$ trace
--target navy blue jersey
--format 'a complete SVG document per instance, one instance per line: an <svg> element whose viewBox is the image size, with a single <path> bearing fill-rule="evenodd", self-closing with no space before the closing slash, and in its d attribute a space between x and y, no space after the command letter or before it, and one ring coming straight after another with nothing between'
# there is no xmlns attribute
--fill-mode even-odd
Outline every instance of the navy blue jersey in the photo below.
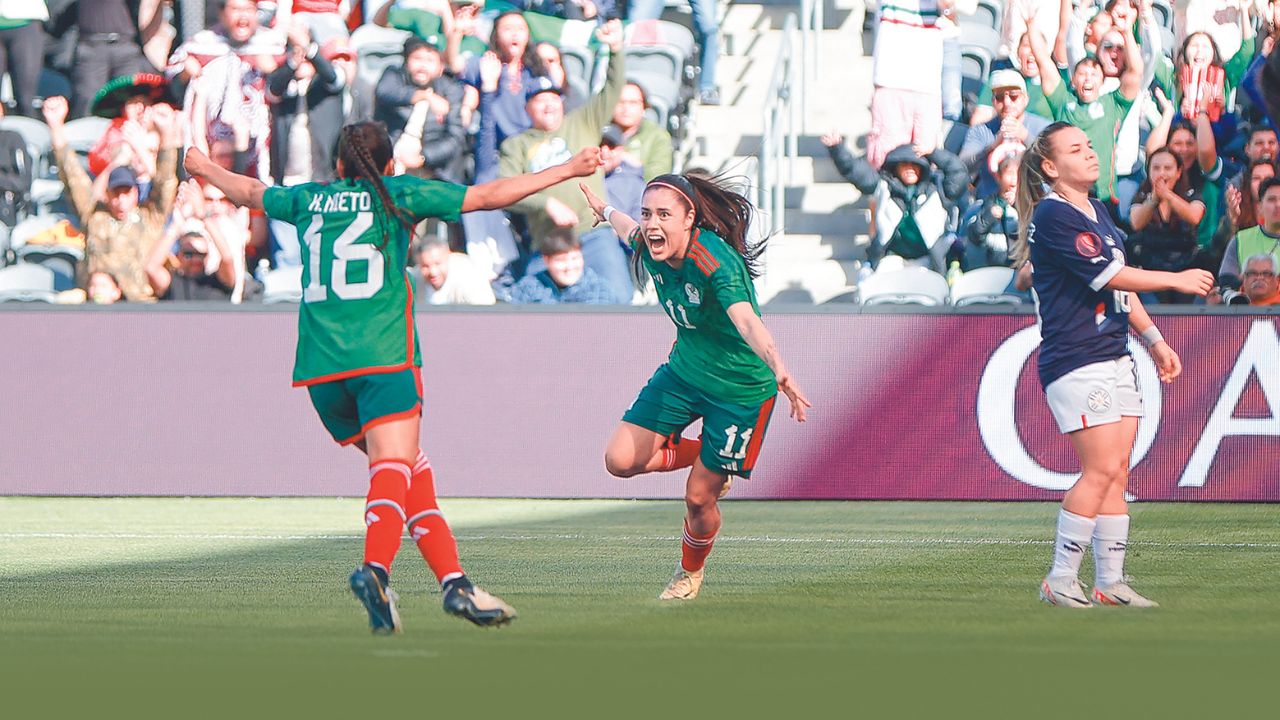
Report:
<svg viewBox="0 0 1280 720"><path fill-rule="evenodd" d="M1103 289L1125 267L1124 234L1116 227L1100 202L1090 198L1096 220L1051 192L1035 208L1029 233L1031 262L1034 268L1033 280L1042 337L1039 359L1039 376L1043 386L1078 368L1094 363L1119 358L1127 353L1129 297L1127 292Z"/></svg>

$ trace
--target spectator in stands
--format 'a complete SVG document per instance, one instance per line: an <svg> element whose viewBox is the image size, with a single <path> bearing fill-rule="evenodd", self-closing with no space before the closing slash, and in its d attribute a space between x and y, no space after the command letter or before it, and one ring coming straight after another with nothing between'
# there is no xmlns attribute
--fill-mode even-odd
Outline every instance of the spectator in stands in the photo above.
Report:
<svg viewBox="0 0 1280 720"><path fill-rule="evenodd" d="M582 248L572 228L558 228L542 239L539 249L544 267L534 269L515 284L511 291L510 303L519 304L557 304L561 303L612 304L617 302L614 288L590 268L585 266Z"/></svg>
<svg viewBox="0 0 1280 720"><path fill-rule="evenodd" d="M144 3L139 0L95 0L88 2L78 2L77 23L80 32L71 76L74 100L73 117L81 117L88 112L90 103L99 89L111 78L156 70L142 52L144 43L158 31L163 19L163 13L159 3ZM142 17L143 4L148 5L149 17Z"/></svg>
<svg viewBox="0 0 1280 720"><path fill-rule="evenodd" d="M1280 283L1277 278L1280 268L1280 259L1274 253L1260 253L1247 258L1243 275L1243 294L1248 298L1250 306L1269 306L1280 305Z"/></svg>
<svg viewBox="0 0 1280 720"><path fill-rule="evenodd" d="M166 73L181 89L203 73L203 69L214 59L230 55L236 56L264 75L276 68L275 58L284 55L285 45L283 36L269 28L260 27L255 0L213 0L222 2L218 23L209 29L197 33L177 48L171 57Z"/></svg>
<svg viewBox="0 0 1280 720"><path fill-rule="evenodd" d="M1017 45L1016 57L1012 58L1015 69L1022 75L1028 99L1025 112L1047 118L1052 117L1052 111L1049 107L1040 84L1040 75L1030 43L1030 36L1024 32ZM987 81L980 91L970 121L970 126L985 124L997 115L993 103L991 83Z"/></svg>
<svg viewBox="0 0 1280 720"><path fill-rule="evenodd" d="M321 46L315 44L309 30L299 22L290 29L288 51L282 64L267 77L267 92L272 111L272 130L270 138L271 172L275 184L292 185L308 182L330 182L333 178L337 143L345 115L343 106L346 89L354 79L354 56L343 37L334 37Z"/></svg>
<svg viewBox="0 0 1280 720"><path fill-rule="evenodd" d="M1192 35L1202 33L1211 39L1223 57L1232 57L1243 47L1243 39L1240 34L1240 25L1249 23L1249 16L1254 0L1179 0L1171 4L1175 10L1174 24L1179 37L1188 38Z"/></svg>
<svg viewBox="0 0 1280 720"><path fill-rule="evenodd" d="M1230 241L1226 248L1218 273L1219 283L1226 288L1238 285L1242 271L1248 258L1265 253L1280 257L1280 177L1272 177L1262 182L1259 192L1261 208L1260 213L1261 223L1257 226L1240 231Z"/></svg>
<svg viewBox="0 0 1280 720"><path fill-rule="evenodd" d="M1043 38L1035 29L1033 20L1028 31L1041 78L1041 84L1056 121L1065 121L1082 129L1089 138L1098 159L1101 170L1095 189L1097 197L1115 212L1117 200L1116 191L1115 154L1118 129L1139 94L1144 66L1131 27L1120 28L1125 47L1125 68L1116 91L1103 92L1104 77L1101 64L1095 57L1085 57L1074 66L1069 90L1059 74Z"/></svg>
<svg viewBox="0 0 1280 720"><path fill-rule="evenodd" d="M670 173L673 165L673 156L671 136L665 129L645 117L645 112L649 106L643 87L634 82L628 82L623 88L613 112L612 124L621 130L626 162L643 167L643 178L646 182L660 175Z"/></svg>
<svg viewBox="0 0 1280 720"><path fill-rule="evenodd" d="M611 21L600 28L597 37L611 49L604 89L579 110L565 116L561 95L552 82L544 77L539 85L529 88L527 106L533 125L532 129L503 142L500 153L500 176L507 177L537 171L561 162L584 147L599 146L601 139L601 130L609 121L625 83L625 57L622 51L622 30L620 21ZM563 183L531 196L512 206L511 210L525 214L535 247L556 228L573 228L578 236L588 265L616 290L616 302L629 303L633 291L625 253L616 235L607 227L593 228L593 216L577 181ZM604 194L602 173L583 180L598 196Z"/></svg>
<svg viewBox="0 0 1280 720"><path fill-rule="evenodd" d="M948 221L948 206L961 197L967 188L968 173L963 161L940 147L925 156L909 145L901 146L888 153L878 173L868 160L854 157L838 133L829 133L822 138L839 172L862 193L872 197L875 233L867 258L877 269L884 256L897 256L907 264L929 267L939 272L946 270L945 259L950 244L943 241Z"/></svg>
<svg viewBox="0 0 1280 720"><path fill-rule="evenodd" d="M99 175L119 156L126 154L132 158L132 165L139 178L144 201L149 188L159 146L159 136L152 125L150 109L154 103L167 97L169 83L161 76L151 72L114 78L98 91L90 107L95 116L111 118L111 124L90 150L88 157L90 174Z"/></svg>
<svg viewBox="0 0 1280 720"><path fill-rule="evenodd" d="M223 240L216 223L205 223L203 191L195 180L181 184L175 203L178 208L187 208L180 223L176 223L167 234L156 242L148 255L145 268L148 280L155 295L160 300L178 300L182 301L203 300L230 301L236 281L236 272L233 252ZM210 257L210 239L216 252L215 270L210 272L208 268ZM174 245L173 235L177 235L178 250L176 260L171 261L170 252Z"/></svg>
<svg viewBox="0 0 1280 720"><path fill-rule="evenodd" d="M154 296L144 270L145 256L162 234L176 191L177 151L181 141L180 126L168 105L155 105L153 122L162 137L153 188L146 202L139 204L135 172L128 166L112 167L106 175L105 199L93 194L91 181L72 149L68 147L64 127L69 108L66 98L54 96L45 100L43 113L49 127L60 176L67 189L67 195L86 236L86 256L81 277L98 270L104 270L116 276L129 301L152 300Z"/></svg>
<svg viewBox="0 0 1280 720"><path fill-rule="evenodd" d="M346 39L349 35L345 18L343 18L340 0L280 0L276 5L277 9L273 22L275 28L287 28L299 23L306 27L317 44L324 45L335 39Z"/></svg>
<svg viewBox="0 0 1280 720"><path fill-rule="evenodd" d="M1277 133L1274 128L1266 124L1255 124L1250 128L1244 148L1246 167L1242 169L1230 179L1227 186L1229 190L1240 191L1245 173L1248 169L1259 161L1273 164L1278 155Z"/></svg>
<svg viewBox="0 0 1280 720"><path fill-rule="evenodd" d="M1194 127L1183 120L1175 124L1173 103L1158 88L1153 92L1162 109L1161 120L1150 132L1146 146L1149 154L1166 145L1181 161L1183 172L1189 179L1190 186L1199 193L1207 211L1198 228L1198 245L1205 250L1212 248L1214 235L1218 227L1224 187L1224 162L1218 154L1215 138L1207 111L1202 109L1196 116Z"/></svg>
<svg viewBox="0 0 1280 720"><path fill-rule="evenodd" d="M971 208L962 224L966 241L962 262L963 271L990 266L1010 266L1009 243L1018 233L1018 217L1015 201L1017 189L1020 155L1008 155L1001 160L995 174L996 186L993 192L982 199Z"/></svg>
<svg viewBox="0 0 1280 720"><path fill-rule="evenodd" d="M400 67L390 67L385 70L375 89L375 119L386 123L393 142L395 159L405 167L423 174L452 182L463 182L467 147L465 126L462 118L463 104L463 88L459 83L444 74L444 58L440 51L416 36L409 36L404 45L405 64Z"/></svg>
<svg viewBox="0 0 1280 720"><path fill-rule="evenodd" d="M718 5L716 0L688 0L693 16L693 30L700 48L699 63L699 102L705 105L719 105L721 101L719 88L716 82L715 71L720 51ZM664 0L630 0L627 17L630 22L658 19L664 7ZM923 0L923 2L949 4L953 0ZM940 83L941 67L935 80ZM912 0L905 0L896 4L909 4ZM941 50L941 40L939 36L939 58ZM941 110L939 101L939 124ZM877 41L877 50L881 44Z"/></svg>
<svg viewBox="0 0 1280 720"><path fill-rule="evenodd" d="M418 295L422 302L432 305L458 304L463 305L491 305L496 302L494 293L484 272L466 254L451 252L448 243L434 236L429 236L419 244L417 255L419 270L422 280Z"/></svg>
<svg viewBox="0 0 1280 720"><path fill-rule="evenodd" d="M1236 39L1225 46L1239 48L1225 57L1230 58L1224 62L1220 44L1207 32L1189 31L1173 61L1163 60L1155 73L1154 81L1167 97L1172 98L1182 118L1191 119L1201 111L1207 112L1216 129L1225 136L1235 132L1234 108L1229 104L1235 88L1239 86L1252 61L1256 46L1255 31L1244 13L1230 25L1230 35Z"/></svg>
<svg viewBox="0 0 1280 720"><path fill-rule="evenodd" d="M1198 247L1197 226L1205 215L1205 204L1184 173L1181 159L1169 149L1163 148L1149 154L1146 165L1147 178L1133 198L1130 219L1134 232L1127 240L1129 264L1148 270L1179 272L1192 267ZM1192 303L1195 297L1171 291L1162 291L1143 298L1144 302L1177 303Z"/></svg>
<svg viewBox="0 0 1280 720"><path fill-rule="evenodd" d="M1031 17L1035 26L1044 36L1047 42L1058 35L1062 14L1059 0L1007 0L1004 4L1004 12L1002 18L1002 43L997 52L997 57L1013 59L1014 56L1021 56L1021 45L1026 42L1027 18Z"/></svg>
<svg viewBox="0 0 1280 720"><path fill-rule="evenodd" d="M612 123L603 130L601 141L602 170L605 174L604 184L606 203L634 218L640 217L641 203L647 180L644 176L642 166L636 162L634 157L626 151L624 135L621 129Z"/></svg>
<svg viewBox="0 0 1280 720"><path fill-rule="evenodd" d="M1050 120L1027 112L1029 96L1023 75L1015 70L1005 69L993 73L991 77L992 99L998 116L984 124L969 127L960 156L977 179L975 195L981 199L995 194L997 182L993 171L1005 158L1020 155L1028 143L1050 124Z"/></svg>
<svg viewBox="0 0 1280 720"><path fill-rule="evenodd" d="M466 100L471 107L479 110L481 126L474 152L476 161L475 182L486 182L497 177L498 167L493 161L505 140L531 128L531 119L525 108L529 88L536 78L545 76L545 71L530 40L529 26L520 12L505 12L494 21L490 44L491 52L468 60L460 78L476 92ZM482 74L482 63L490 70Z"/></svg>
<svg viewBox="0 0 1280 720"><path fill-rule="evenodd" d="M535 45L535 52L541 61L545 74L560 88L566 111L570 112L581 106L588 99L569 81L559 48L548 42L540 42Z"/></svg>
<svg viewBox="0 0 1280 720"><path fill-rule="evenodd" d="M44 23L50 18L46 0L0 0L0 75L8 73L11 79L13 93L19 115L38 118L39 114L35 108L34 102L44 61L45 32ZM100 85L110 76L104 76Z"/></svg>
<svg viewBox="0 0 1280 720"><path fill-rule="evenodd" d="M867 138L867 160L878 169L890 151L902 145L913 145L926 154L937 146L941 130L942 29L937 25L938 13L952 6L953 0L903 0L881 8L873 55L873 94L871 104L871 128Z"/></svg>
<svg viewBox="0 0 1280 720"><path fill-rule="evenodd" d="M114 304L125 300L123 292L117 279L111 273L104 271L98 271L90 273L86 287L86 301L95 304Z"/></svg>
<svg viewBox="0 0 1280 720"><path fill-rule="evenodd" d="M1251 162L1244 172L1249 178L1248 186L1238 189L1228 186L1226 193L1226 220L1229 225L1227 235L1232 236L1237 232L1256 226L1260 223L1258 194L1261 183L1270 178L1276 176L1276 166L1270 158L1261 158Z"/></svg>

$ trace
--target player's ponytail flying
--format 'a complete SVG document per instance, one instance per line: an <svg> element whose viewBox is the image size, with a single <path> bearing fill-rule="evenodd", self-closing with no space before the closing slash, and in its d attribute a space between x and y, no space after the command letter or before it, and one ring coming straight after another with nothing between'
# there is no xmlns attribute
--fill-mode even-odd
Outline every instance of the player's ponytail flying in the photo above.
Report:
<svg viewBox="0 0 1280 720"><path fill-rule="evenodd" d="M1018 176L1018 188L1015 202L1019 223L1019 231L1010 253L1010 258L1016 266L1020 266L1028 260L1030 252L1028 241L1028 234L1035 205L1047 194L1050 182L1043 169L1043 163L1050 155L1052 136L1062 129L1072 126L1065 122L1055 122L1046 127L1027 148L1021 158Z"/></svg>
<svg viewBox="0 0 1280 720"><path fill-rule="evenodd" d="M372 183L383 212L378 219L382 232L382 242L378 247L385 248L390 241L391 234L383 216L390 218L404 227L412 237L414 223L411 216L393 202L382 179L383 172L392 157L392 146L385 125L380 122L365 121L344 126L338 143L338 157L343 162L344 178L354 180L367 180Z"/></svg>

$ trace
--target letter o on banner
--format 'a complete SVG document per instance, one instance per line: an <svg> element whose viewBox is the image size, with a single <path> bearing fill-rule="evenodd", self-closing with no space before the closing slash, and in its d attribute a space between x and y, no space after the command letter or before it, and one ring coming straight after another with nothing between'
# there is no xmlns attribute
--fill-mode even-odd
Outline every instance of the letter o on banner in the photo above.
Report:
<svg viewBox="0 0 1280 720"><path fill-rule="evenodd" d="M978 391L976 412L980 435L987 452L1000 468L1020 482L1045 490L1066 491L1077 481L1081 474L1055 472L1040 465L1027 451L1023 444L1015 422L1016 388L1026 362L1040 343L1039 327L1033 325L1011 335L994 352L984 368ZM1150 450L1157 434L1162 410L1162 391L1154 362L1141 344L1129 337L1129 349L1134 356L1139 391L1143 399L1144 415L1140 421L1130 467L1136 466Z"/></svg>

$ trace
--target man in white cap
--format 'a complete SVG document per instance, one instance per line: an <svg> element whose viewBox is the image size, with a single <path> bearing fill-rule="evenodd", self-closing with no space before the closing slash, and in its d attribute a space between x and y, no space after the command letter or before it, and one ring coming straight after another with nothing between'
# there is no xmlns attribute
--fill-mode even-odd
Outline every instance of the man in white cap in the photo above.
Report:
<svg viewBox="0 0 1280 720"><path fill-rule="evenodd" d="M983 198L996 191L997 184L993 171L1005 157L1020 152L1050 123L1048 119L1026 112L1028 101L1027 86L1021 73L1016 70L1006 69L993 72L990 82L993 106L997 116L983 124L970 126L960 155L976 178L976 197Z"/></svg>

